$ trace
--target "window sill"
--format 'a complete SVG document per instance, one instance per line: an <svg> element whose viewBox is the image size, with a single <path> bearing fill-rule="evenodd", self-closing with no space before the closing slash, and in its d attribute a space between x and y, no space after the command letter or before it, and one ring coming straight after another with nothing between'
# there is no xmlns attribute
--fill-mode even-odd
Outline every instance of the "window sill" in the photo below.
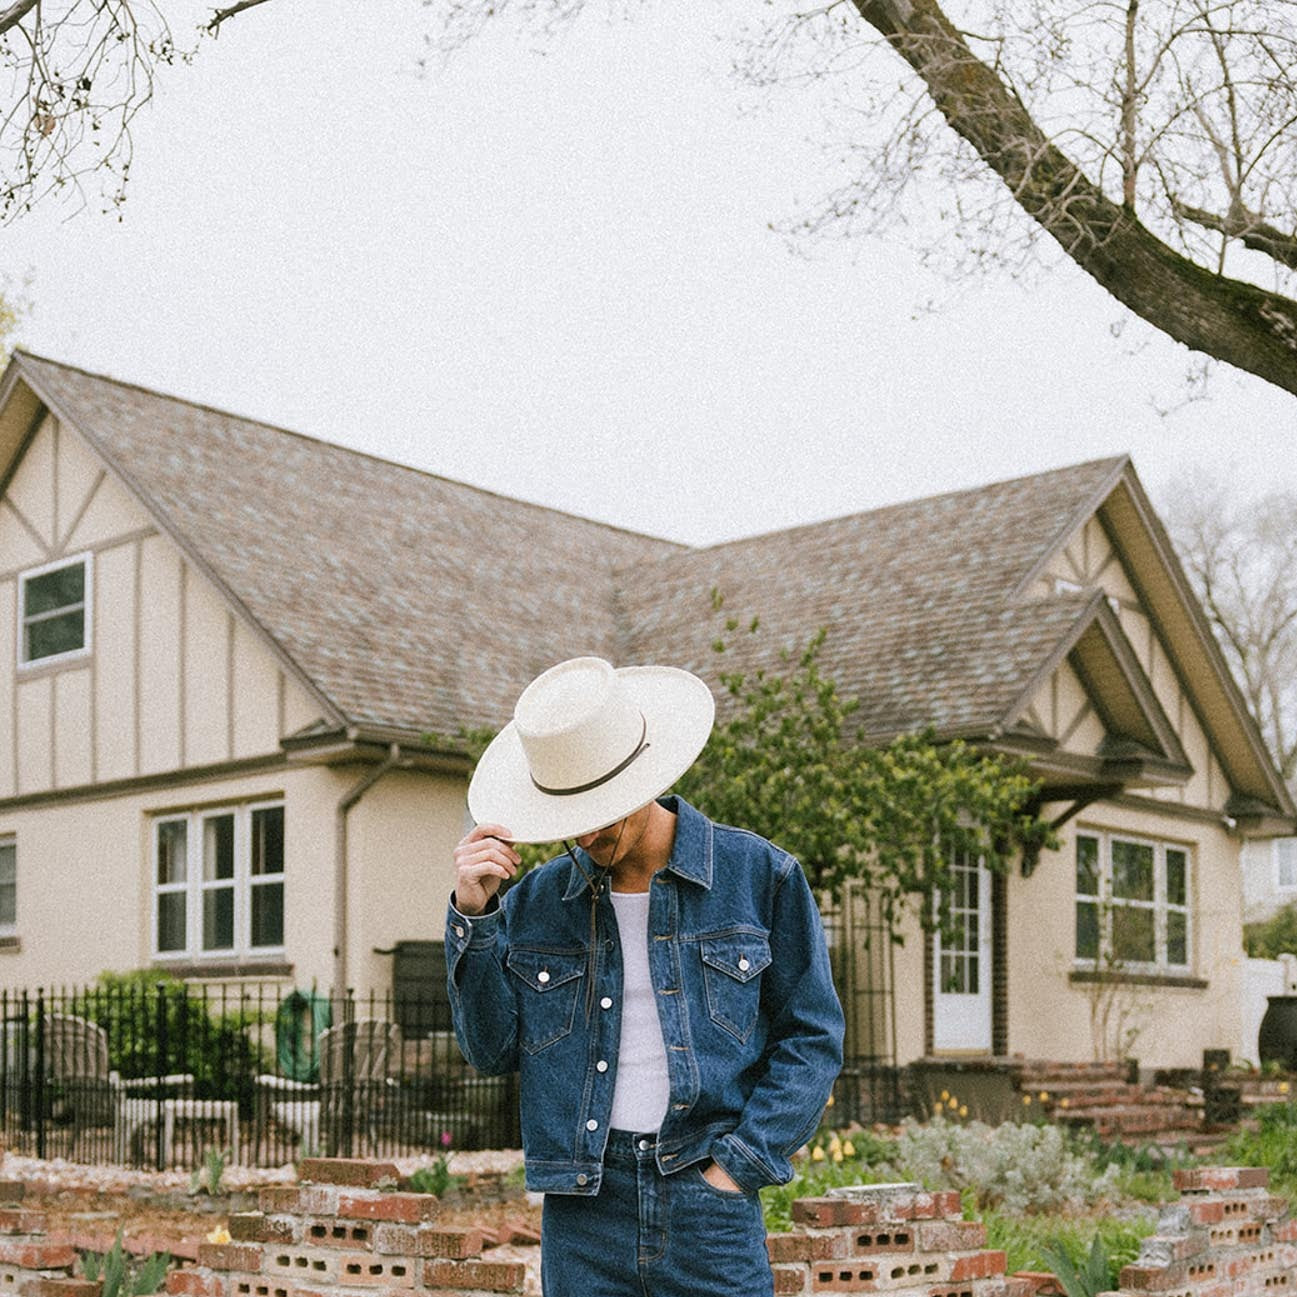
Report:
<svg viewBox="0 0 1297 1297"><path fill-rule="evenodd" d="M16 954L21 952L21 939L18 935L12 934L7 935L0 935L0 954Z"/></svg>
<svg viewBox="0 0 1297 1297"><path fill-rule="evenodd" d="M1109 984L1203 990L1210 985L1207 979L1185 974L1155 972L1099 971L1088 969L1074 969L1069 976L1071 984Z"/></svg>
<svg viewBox="0 0 1297 1297"><path fill-rule="evenodd" d="M239 961L157 959L153 961L152 967L180 978L199 978L292 977L294 964L280 960L245 960Z"/></svg>

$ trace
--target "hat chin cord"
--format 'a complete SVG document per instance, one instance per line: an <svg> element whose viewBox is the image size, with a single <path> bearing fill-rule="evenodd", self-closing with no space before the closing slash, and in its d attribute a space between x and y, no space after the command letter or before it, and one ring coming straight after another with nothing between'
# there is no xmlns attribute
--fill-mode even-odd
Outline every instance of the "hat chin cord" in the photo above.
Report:
<svg viewBox="0 0 1297 1297"><path fill-rule="evenodd" d="M585 1002L585 1021L589 1022L593 1007L597 966L597 904L617 860L617 854L626 825L627 817L623 817L614 844L612 856L607 866L601 866L594 877L587 873L578 860L572 843L564 839L564 846L574 866L587 883L590 893L587 982Z"/></svg>

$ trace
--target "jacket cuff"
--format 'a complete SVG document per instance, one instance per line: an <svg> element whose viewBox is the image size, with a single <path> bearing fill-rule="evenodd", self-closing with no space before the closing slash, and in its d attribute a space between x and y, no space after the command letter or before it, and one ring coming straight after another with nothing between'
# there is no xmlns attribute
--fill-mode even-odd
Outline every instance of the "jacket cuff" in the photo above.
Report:
<svg viewBox="0 0 1297 1297"><path fill-rule="evenodd" d="M712 1146L709 1154L743 1190L753 1193L768 1185L784 1183L791 1178L791 1164L786 1174L781 1175L735 1134L731 1133L719 1138Z"/></svg>
<svg viewBox="0 0 1297 1297"><path fill-rule="evenodd" d="M500 921L501 909L498 896L493 896L488 903L487 909L480 915L466 916L456 908L453 892L448 908L446 938L457 952L469 948L479 948L494 945Z"/></svg>

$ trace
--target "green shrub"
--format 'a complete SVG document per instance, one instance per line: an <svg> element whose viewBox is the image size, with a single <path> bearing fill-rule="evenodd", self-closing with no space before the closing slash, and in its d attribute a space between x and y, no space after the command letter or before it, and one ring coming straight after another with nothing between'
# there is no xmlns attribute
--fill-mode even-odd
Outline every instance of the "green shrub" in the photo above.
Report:
<svg viewBox="0 0 1297 1297"><path fill-rule="evenodd" d="M1075 1268L1085 1268L1097 1242L1107 1263L1107 1278L1102 1290L1115 1288L1120 1268L1136 1259L1143 1238L1156 1230L1156 1213L1142 1212L1127 1217L1117 1217L1108 1212L1098 1216L1050 1214L1026 1216L990 1211L981 1216L988 1230L987 1247L1006 1251L1008 1273L1024 1270L1053 1272L1063 1277L1056 1264L1059 1250L1068 1256Z"/></svg>
<svg viewBox="0 0 1297 1297"><path fill-rule="evenodd" d="M1268 1104L1258 1110L1256 1130L1242 1129L1233 1135L1222 1150L1223 1160L1228 1163L1269 1168L1271 1189L1297 1200L1297 1103Z"/></svg>
<svg viewBox="0 0 1297 1297"><path fill-rule="evenodd" d="M253 1079L259 1072L274 1071L273 1061L257 1039L267 1015L252 1006L212 1013L203 997L159 971L145 969L126 973L101 973L94 986L69 998L66 1011L94 1021L107 1032L110 1067L126 1078L188 1073L194 1077L194 1097L227 1099L251 1093Z"/></svg>
<svg viewBox="0 0 1297 1297"><path fill-rule="evenodd" d="M1297 953L1297 902L1292 902L1278 910L1271 918L1262 922L1244 925L1244 941L1246 952L1250 957L1272 959L1283 953Z"/></svg>
<svg viewBox="0 0 1297 1297"><path fill-rule="evenodd" d="M450 1189L460 1187L466 1181L464 1176L452 1174L449 1170L447 1157L443 1153L429 1166L419 1168L409 1176L409 1187L413 1192L432 1194L442 1198Z"/></svg>
<svg viewBox="0 0 1297 1297"><path fill-rule="evenodd" d="M796 1163L793 1179L785 1185L768 1186L760 1191L767 1232L787 1231L792 1228L791 1204L798 1198L820 1196L831 1188L847 1185L878 1183L897 1179L889 1159L895 1148L894 1141L881 1139L866 1132L844 1135L833 1132L823 1132L812 1141L810 1155Z"/></svg>

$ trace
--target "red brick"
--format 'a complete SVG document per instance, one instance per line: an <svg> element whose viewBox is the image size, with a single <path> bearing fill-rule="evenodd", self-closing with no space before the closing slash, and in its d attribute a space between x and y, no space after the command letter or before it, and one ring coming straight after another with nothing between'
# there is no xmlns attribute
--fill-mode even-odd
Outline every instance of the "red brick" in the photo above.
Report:
<svg viewBox="0 0 1297 1297"><path fill-rule="evenodd" d="M1020 1271L1011 1277L1016 1280L1023 1280L1030 1284L1033 1297L1065 1297L1063 1289L1056 1275L1049 1272L1040 1272Z"/></svg>
<svg viewBox="0 0 1297 1297"><path fill-rule="evenodd" d="M1273 1236L1276 1241L1287 1243L1297 1242L1297 1219L1288 1219L1275 1223L1272 1227Z"/></svg>
<svg viewBox="0 0 1297 1297"><path fill-rule="evenodd" d="M828 1260L813 1264L810 1269L811 1287L814 1292L874 1292L878 1286L879 1265L862 1259L848 1260Z"/></svg>
<svg viewBox="0 0 1297 1297"><path fill-rule="evenodd" d="M170 1271L166 1281L166 1292L172 1297L225 1297L226 1289L226 1281L220 1276L207 1271L190 1268L183 1268Z"/></svg>
<svg viewBox="0 0 1297 1297"><path fill-rule="evenodd" d="M772 1270L774 1281L773 1291L779 1297L790 1294L800 1294L805 1291L806 1273L801 1266L774 1266Z"/></svg>
<svg viewBox="0 0 1297 1297"><path fill-rule="evenodd" d="M951 1269L950 1280L956 1282L973 1279L994 1278L1005 1274L1007 1266L1005 1251L993 1250L977 1252L971 1255L956 1258Z"/></svg>
<svg viewBox="0 0 1297 1297"><path fill-rule="evenodd" d="M821 1255L869 1255L913 1252L915 1248L915 1226L907 1224L886 1224L853 1230L848 1239L849 1246L846 1253L821 1253Z"/></svg>
<svg viewBox="0 0 1297 1297"><path fill-rule="evenodd" d="M1199 1167L1174 1170L1172 1183L1179 1192L1197 1192L1224 1191L1241 1188L1264 1188L1269 1186L1269 1171L1265 1168L1239 1167Z"/></svg>
<svg viewBox="0 0 1297 1297"><path fill-rule="evenodd" d="M277 1186L264 1187L259 1191L258 1202L261 1212L265 1214L293 1214L299 1212L301 1191L297 1186Z"/></svg>
<svg viewBox="0 0 1297 1297"><path fill-rule="evenodd" d="M32 1270L52 1270L71 1268L76 1258L76 1252L70 1244L50 1241L28 1242L23 1243L0 1241L0 1263L13 1265Z"/></svg>
<svg viewBox="0 0 1297 1297"><path fill-rule="evenodd" d="M198 1263L214 1270L227 1271L260 1272L263 1259L263 1247L244 1243L215 1244L206 1242L199 1245L198 1252Z"/></svg>
<svg viewBox="0 0 1297 1297"><path fill-rule="evenodd" d="M483 1232L479 1229L462 1229L419 1227L387 1223L382 1223L374 1227L373 1249L380 1254L433 1258L464 1259L480 1255L483 1247Z"/></svg>
<svg viewBox="0 0 1297 1297"><path fill-rule="evenodd" d="M440 1201L435 1195L393 1192L366 1196L344 1193L338 1194L337 1215L346 1218L384 1221L398 1223L415 1224L434 1220L440 1210Z"/></svg>
<svg viewBox="0 0 1297 1297"><path fill-rule="evenodd" d="M796 1199L792 1205L792 1218L794 1222L820 1228L843 1226L871 1225L896 1217L887 1215L876 1201L855 1201L844 1197Z"/></svg>
<svg viewBox="0 0 1297 1297"><path fill-rule="evenodd" d="M100 1297L102 1289L102 1280L91 1281L83 1278L43 1278L30 1279L20 1285L19 1289L20 1297Z"/></svg>
<svg viewBox="0 0 1297 1297"><path fill-rule="evenodd" d="M369 1222L358 1222L329 1216L325 1217L307 1217L299 1221L301 1243L316 1247L323 1247L353 1251L372 1249L376 1226Z"/></svg>
<svg viewBox="0 0 1297 1297"><path fill-rule="evenodd" d="M249 1212L229 1215L227 1228L233 1242L290 1243L295 1241L295 1222L292 1217L284 1215L267 1215L262 1212Z"/></svg>
<svg viewBox="0 0 1297 1297"><path fill-rule="evenodd" d="M0 1207L0 1234L33 1234L45 1232L47 1224L46 1213L14 1207Z"/></svg>
<svg viewBox="0 0 1297 1297"><path fill-rule="evenodd" d="M918 1248L924 1252L947 1251L962 1251L985 1248L986 1240L986 1225L976 1221L942 1221L923 1221L917 1224Z"/></svg>
<svg viewBox="0 0 1297 1297"><path fill-rule="evenodd" d="M374 1188L384 1184L397 1184L400 1178L397 1168L392 1163L363 1159L323 1158L307 1158L300 1163L298 1169L299 1180L305 1183L367 1188Z"/></svg>
<svg viewBox="0 0 1297 1297"><path fill-rule="evenodd" d="M773 1265L783 1262L808 1262L811 1257L811 1236L805 1233L781 1233L768 1235L766 1241L767 1251Z"/></svg>
<svg viewBox="0 0 1297 1297"><path fill-rule="evenodd" d="M1191 1201L1186 1204L1191 1220L1196 1224L1206 1226L1220 1224L1225 1218L1225 1204L1218 1200L1203 1200L1201 1201Z"/></svg>
<svg viewBox="0 0 1297 1297"><path fill-rule="evenodd" d="M347 1286L381 1287L387 1289L412 1288L418 1263L410 1257L380 1257L370 1253L340 1254L338 1261L338 1282Z"/></svg>
<svg viewBox="0 0 1297 1297"><path fill-rule="evenodd" d="M433 1289L481 1289L491 1292L522 1293L527 1267L522 1262L491 1262L479 1260L458 1261L438 1259L425 1262L423 1280L426 1287Z"/></svg>
<svg viewBox="0 0 1297 1297"><path fill-rule="evenodd" d="M533 1229L524 1222L516 1220L508 1220L501 1226L499 1243L517 1246L528 1246L539 1245L541 1238L539 1231Z"/></svg>
<svg viewBox="0 0 1297 1297"><path fill-rule="evenodd" d="M18 1180L0 1179L0 1203L11 1204L22 1200L25 1196L26 1186L24 1182Z"/></svg>

